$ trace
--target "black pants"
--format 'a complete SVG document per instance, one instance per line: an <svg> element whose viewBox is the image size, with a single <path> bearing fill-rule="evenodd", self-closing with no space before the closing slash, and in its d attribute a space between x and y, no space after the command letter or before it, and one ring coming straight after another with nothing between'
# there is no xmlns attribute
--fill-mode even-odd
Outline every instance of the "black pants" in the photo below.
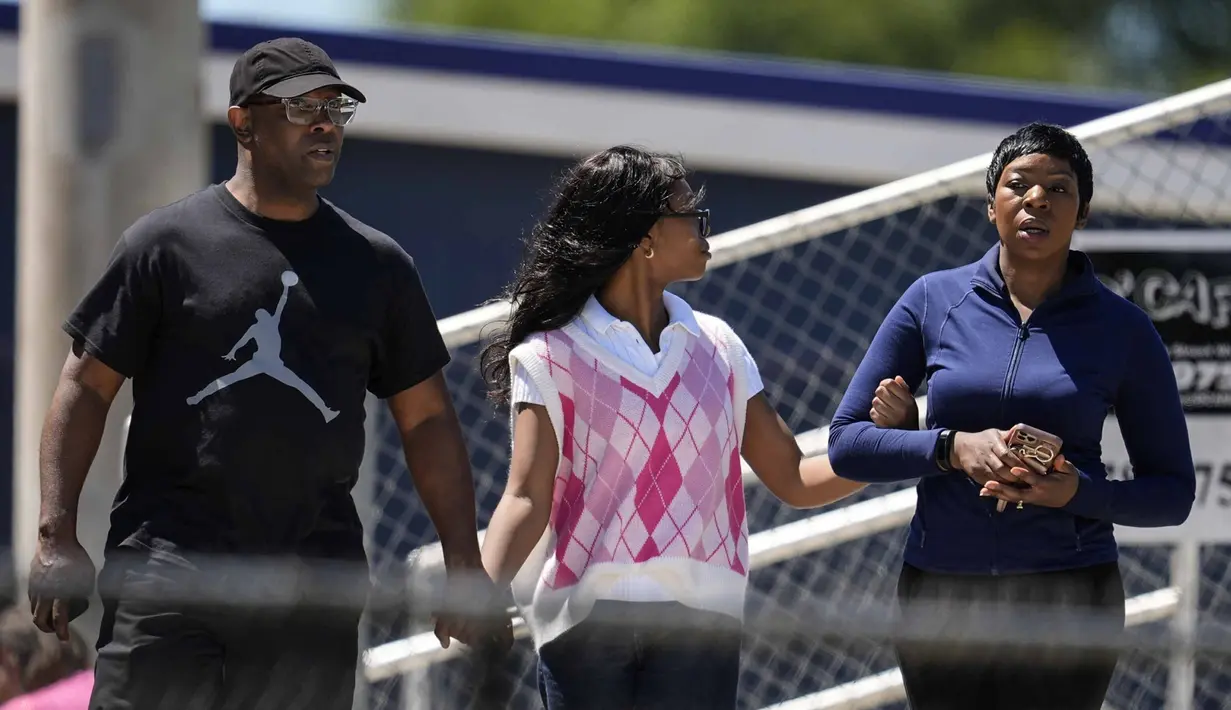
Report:
<svg viewBox="0 0 1231 710"><path fill-rule="evenodd" d="M739 620L724 615L695 610L676 603L632 603L601 601L596 604L592 616L541 647L538 670L539 691L546 710L734 710L737 698L741 641Z"/></svg>
<svg viewBox="0 0 1231 710"><path fill-rule="evenodd" d="M901 641L896 648L911 710L1100 710L1117 663L1118 653L1110 648L1094 649L1094 640L1117 642L1124 629L1124 592L1118 566L1114 563L1081 569L1008 576L966 576L935 574L904 565L899 579L898 594L907 628L923 634L916 640ZM1013 634L1014 613L1023 621L1016 629L1034 636L1031 643L1043 639L1043 644L1029 645L1002 643L976 635L990 625L975 618L996 620L991 626L1000 634L1001 624L1008 624L1007 634ZM1067 632L1074 636L1083 635L1091 645L1083 647L1046 646L1047 636ZM954 643L952 638L966 636L967 643ZM1026 617L1037 609L1046 617ZM927 640L934 633L940 640Z"/></svg>
<svg viewBox="0 0 1231 710"><path fill-rule="evenodd" d="M225 607L214 604L191 604L183 601L193 590L224 583L183 560L160 559L106 564L99 584L115 594L105 601L90 710L234 710L295 709L351 710L357 666L359 609L338 610L274 604L261 608L248 603ZM242 590L242 579L234 587Z"/></svg>

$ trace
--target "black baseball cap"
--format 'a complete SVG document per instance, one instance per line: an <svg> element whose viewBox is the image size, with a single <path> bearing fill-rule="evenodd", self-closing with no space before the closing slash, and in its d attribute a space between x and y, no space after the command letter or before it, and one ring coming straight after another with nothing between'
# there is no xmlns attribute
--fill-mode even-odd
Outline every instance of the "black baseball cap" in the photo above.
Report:
<svg viewBox="0 0 1231 710"><path fill-rule="evenodd" d="M234 65L230 80L230 106L244 106L256 96L262 94L280 98L290 98L303 95L324 87L338 87L345 95L365 103L367 98L357 89L342 81L328 54L317 45L297 37L284 37L259 43L245 52Z"/></svg>

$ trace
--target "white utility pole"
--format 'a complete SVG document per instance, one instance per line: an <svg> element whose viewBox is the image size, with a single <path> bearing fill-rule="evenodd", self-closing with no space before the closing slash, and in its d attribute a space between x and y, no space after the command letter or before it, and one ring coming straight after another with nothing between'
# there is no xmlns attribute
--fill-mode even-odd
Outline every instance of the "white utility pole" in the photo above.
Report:
<svg viewBox="0 0 1231 710"><path fill-rule="evenodd" d="M19 593L24 595L24 584L36 540L39 503L38 452L41 427L70 344L60 325L103 269L120 234L141 215L201 188L207 180L207 132L200 104L201 61L204 38L197 0L24 0L20 9L19 92L19 152L15 392L13 550ZM78 526L80 540L99 565L111 503L122 476L118 466L123 421L132 407L127 386L115 403L107 431L82 495ZM89 639L95 638L100 604L96 597L79 627Z"/></svg>

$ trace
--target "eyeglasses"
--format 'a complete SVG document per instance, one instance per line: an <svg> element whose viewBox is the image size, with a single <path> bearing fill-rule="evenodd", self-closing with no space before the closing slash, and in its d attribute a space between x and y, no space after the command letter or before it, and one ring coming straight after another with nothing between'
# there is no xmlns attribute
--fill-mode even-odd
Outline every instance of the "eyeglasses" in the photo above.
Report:
<svg viewBox="0 0 1231 710"><path fill-rule="evenodd" d="M710 209L701 210L682 212L668 212L660 215L665 218L694 218L698 220L698 226L700 235L703 239L710 235Z"/></svg>
<svg viewBox="0 0 1231 710"><path fill-rule="evenodd" d="M252 101L249 105L274 105L280 103L284 105L287 121L295 125L313 125L322 111L326 112L331 122L337 126L345 126L353 120L359 104L357 100L343 96L330 99L323 99L307 97L297 97L263 101Z"/></svg>

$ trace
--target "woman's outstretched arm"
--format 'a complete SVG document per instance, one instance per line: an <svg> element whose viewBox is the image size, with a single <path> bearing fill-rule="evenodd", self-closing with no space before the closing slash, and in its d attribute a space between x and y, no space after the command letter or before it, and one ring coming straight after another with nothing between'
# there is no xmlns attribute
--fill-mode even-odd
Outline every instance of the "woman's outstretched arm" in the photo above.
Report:
<svg viewBox="0 0 1231 710"><path fill-rule="evenodd" d="M866 484L839 478L834 472L827 454L804 458L795 437L786 424L761 392L748 401L742 454L749 465L768 489L787 504L799 508L815 508L835 502L863 488ZM886 396L878 396L872 407L879 425L889 427L915 429L919 410L905 385L894 379L881 383Z"/></svg>

